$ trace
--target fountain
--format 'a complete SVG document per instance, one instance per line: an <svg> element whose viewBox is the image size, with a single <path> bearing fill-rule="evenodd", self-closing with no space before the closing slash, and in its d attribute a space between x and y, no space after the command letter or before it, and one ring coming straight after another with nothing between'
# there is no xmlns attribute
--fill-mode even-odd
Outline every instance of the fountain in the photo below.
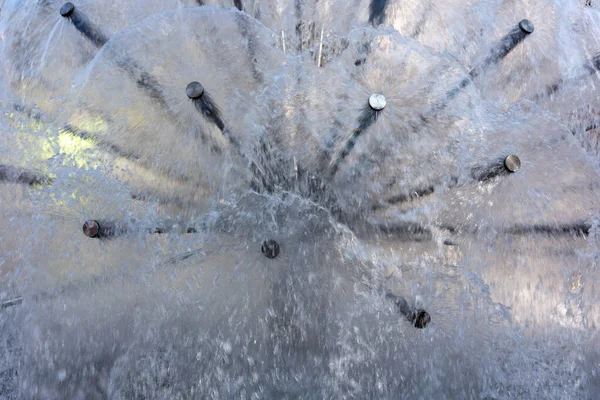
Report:
<svg viewBox="0 0 600 400"><path fill-rule="evenodd" d="M482 399L594 398L600 390L600 279L597 212L600 202L598 79L600 75L600 11L594 1L472 0L430 1L342 0L147 0L143 2L24 0L0 0L0 370L0 399L373 398L449 398Z"/></svg>

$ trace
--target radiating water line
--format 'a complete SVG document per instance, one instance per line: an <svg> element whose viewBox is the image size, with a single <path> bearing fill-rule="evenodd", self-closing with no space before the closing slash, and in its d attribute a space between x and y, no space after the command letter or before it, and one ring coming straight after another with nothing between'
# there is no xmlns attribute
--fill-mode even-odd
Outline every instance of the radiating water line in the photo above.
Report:
<svg viewBox="0 0 600 400"><path fill-rule="evenodd" d="M355 146L358 139L364 132L366 130L375 123L384 106L378 109L374 108L372 104L369 104L363 107L360 114L354 130L350 138L346 142L344 147L333 161L330 170L330 175L331 177L335 176L345 158L351 153ZM373 96L371 96L370 101Z"/></svg>
<svg viewBox="0 0 600 400"><path fill-rule="evenodd" d="M40 59L40 63L39 70L41 71L45 65L48 53L51 43L53 43L58 29L60 26L61 34L64 27L65 23L64 19L60 18L56 22L47 39L46 44L44 48L44 51Z"/></svg>
<svg viewBox="0 0 600 400"><path fill-rule="evenodd" d="M286 50L285 35L284 30L281 30L282 44L284 54L285 52L286 54Z"/></svg>
<svg viewBox="0 0 600 400"><path fill-rule="evenodd" d="M369 22L375 27L383 23L384 23L386 16L385 11L388 5L389 0L371 0L369 7Z"/></svg>
<svg viewBox="0 0 600 400"><path fill-rule="evenodd" d="M318 64L317 62L318 67L322 67L322 59L323 41L324 29L324 25L323 25L321 30L320 39L319 49L318 56Z"/></svg>
<svg viewBox="0 0 600 400"><path fill-rule="evenodd" d="M40 176L30 171L23 169L14 167L8 165L0 164L0 182L6 182L30 185L30 186L37 185L42 185L47 184L52 181L49 178Z"/></svg>

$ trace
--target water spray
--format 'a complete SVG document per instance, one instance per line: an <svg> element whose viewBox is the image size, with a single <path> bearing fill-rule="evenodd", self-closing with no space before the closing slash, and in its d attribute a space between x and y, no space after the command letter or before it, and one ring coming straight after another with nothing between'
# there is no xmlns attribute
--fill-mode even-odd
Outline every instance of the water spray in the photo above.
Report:
<svg viewBox="0 0 600 400"><path fill-rule="evenodd" d="M223 135L236 150L240 156L249 161L251 171L254 177L253 189L260 193L260 186L269 192L273 192L273 187L268 180L266 172L255 162L249 159L241 152L239 144L226 127L218 107L207 93L203 85L199 82L193 81L186 86L186 96L191 99L197 111L201 113L206 119L218 127Z"/></svg>
<svg viewBox="0 0 600 400"><path fill-rule="evenodd" d="M168 110L168 104L162 93L161 87L156 78L142 68L133 60L129 58L124 58L126 59L117 61L117 65L121 68L125 70L131 79L135 80L137 86L140 88L164 110ZM97 47L100 48L108 41L108 37L101 32L84 14L77 10L73 3L67 2L61 7L60 12L61 16L69 19L77 29Z"/></svg>
<svg viewBox="0 0 600 400"><path fill-rule="evenodd" d="M388 292L385 297L390 300L395 304L399 311L406 319L412 323L415 328L421 329L425 328L431 321L431 317L428 312L424 310L411 307L406 299L400 296L390 292Z"/></svg>
<svg viewBox="0 0 600 400"><path fill-rule="evenodd" d="M385 97L381 94L372 94L368 101L368 105L363 108L357 122L357 126L354 130L351 137L347 142L344 148L334 162L331 168L330 173L331 176L335 176L341 164L344 160L353 150L360 135L376 121L379 115L384 109L387 103Z"/></svg>
<svg viewBox="0 0 600 400"><path fill-rule="evenodd" d="M455 88L448 92L444 103L436 108L444 108L448 102L458 95L462 90L471 84L473 80L484 72L489 67L496 64L506 57L512 50L528 36L534 32L534 26L532 22L526 19L524 19L506 35L492 48L489 54L482 63L471 70L468 77L463 79Z"/></svg>
<svg viewBox="0 0 600 400"><path fill-rule="evenodd" d="M113 221L103 221L90 219L84 222L82 229L84 235L89 238L98 239L109 239L137 232L142 232L148 234L188 233L186 234L197 233L196 229L192 227L185 228L183 232L173 227L170 228L160 227L145 228L135 223L131 226L127 226Z"/></svg>
<svg viewBox="0 0 600 400"><path fill-rule="evenodd" d="M381 24L385 21L385 11L388 4L389 0L371 0L369 8L369 21L375 28Z"/></svg>
<svg viewBox="0 0 600 400"><path fill-rule="evenodd" d="M600 69L600 52L597 53L589 60L583 65L583 69L585 70L585 74L582 75L566 82L563 80L559 80L559 81L547 86L544 93L536 95L534 99L538 100L543 98L547 96L550 96L558 92L563 88L564 84L569 82L574 83L584 80L590 77L595 75Z"/></svg>
<svg viewBox="0 0 600 400"><path fill-rule="evenodd" d="M510 155L505 158L496 162L489 166L483 169L479 168L472 170L472 176L474 180L481 182L486 182L490 180L499 176L506 176L513 173L517 172L521 166L521 162L518 156L514 155Z"/></svg>
<svg viewBox="0 0 600 400"><path fill-rule="evenodd" d="M27 170L18 168L11 166L0 164L0 182L5 182L23 184L32 186L37 185L41 185L49 183L50 179L48 178L39 176L34 173Z"/></svg>
<svg viewBox="0 0 600 400"><path fill-rule="evenodd" d="M188 84L186 88L186 94L192 101L197 110L209 121L218 127L224 137L228 139L231 144L237 145L237 143L226 128L222 118L221 112L216 104L206 92L202 84L196 81L195 81Z"/></svg>

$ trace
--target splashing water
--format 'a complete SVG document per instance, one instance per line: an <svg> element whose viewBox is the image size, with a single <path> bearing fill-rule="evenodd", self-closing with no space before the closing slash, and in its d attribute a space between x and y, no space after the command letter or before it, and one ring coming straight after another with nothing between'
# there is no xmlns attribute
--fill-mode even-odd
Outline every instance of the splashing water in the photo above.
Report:
<svg viewBox="0 0 600 400"><path fill-rule="evenodd" d="M3 0L0 9L0 399L368 398L593 399L600 390L600 281L598 238L600 105L597 86L600 66L600 11L595 1L342 0L154 0L123 2L87 0L66 4L52 0Z"/></svg>

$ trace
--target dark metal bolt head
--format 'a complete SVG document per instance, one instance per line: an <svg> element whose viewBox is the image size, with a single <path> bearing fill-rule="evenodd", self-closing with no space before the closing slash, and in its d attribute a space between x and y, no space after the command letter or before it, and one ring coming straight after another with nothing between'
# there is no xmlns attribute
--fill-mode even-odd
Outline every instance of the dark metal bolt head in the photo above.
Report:
<svg viewBox="0 0 600 400"><path fill-rule="evenodd" d="M66 17L70 16L73 12L75 8L75 6L70 2L66 2L60 9L60 15L64 17Z"/></svg>
<svg viewBox="0 0 600 400"><path fill-rule="evenodd" d="M527 19L524 19L520 21L519 26L521 30L525 33L529 34L533 33L534 29L534 26L532 22Z"/></svg>
<svg viewBox="0 0 600 400"><path fill-rule="evenodd" d="M90 238L94 238L97 237L100 231L100 227L97 221L93 220L89 220L84 223L83 227L83 231L84 235Z"/></svg>
<svg viewBox="0 0 600 400"><path fill-rule="evenodd" d="M424 310L417 310L415 317L414 324L415 327L419 329L423 329L424 328L430 323L431 319L430 315Z"/></svg>
<svg viewBox="0 0 600 400"><path fill-rule="evenodd" d="M521 166L521 162L518 156L514 155L510 155L505 159L504 164L507 170L514 173L518 171L519 170Z"/></svg>
<svg viewBox="0 0 600 400"><path fill-rule="evenodd" d="M191 99L196 99L202 96L204 92L204 87L198 82L194 81L194 82L189 83L186 88L186 92L187 96Z"/></svg>
<svg viewBox="0 0 600 400"><path fill-rule="evenodd" d="M271 259L275 258L279 255L280 251L280 245L274 240L271 239L269 240L264 241L261 247L261 251L267 258L271 258Z"/></svg>

